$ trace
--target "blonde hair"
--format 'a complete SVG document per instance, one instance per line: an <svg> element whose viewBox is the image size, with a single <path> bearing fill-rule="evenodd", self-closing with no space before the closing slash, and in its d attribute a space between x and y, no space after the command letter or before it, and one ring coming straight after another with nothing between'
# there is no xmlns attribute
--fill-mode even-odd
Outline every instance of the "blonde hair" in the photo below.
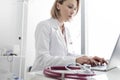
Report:
<svg viewBox="0 0 120 80"><path fill-rule="evenodd" d="M57 3L63 4L65 2L63 1L67 1L65 0L55 0L54 4L51 10L51 16L56 19L58 19L60 16L59 10L57 8ZM79 0L75 0L77 1L77 8L76 15L79 9Z"/></svg>

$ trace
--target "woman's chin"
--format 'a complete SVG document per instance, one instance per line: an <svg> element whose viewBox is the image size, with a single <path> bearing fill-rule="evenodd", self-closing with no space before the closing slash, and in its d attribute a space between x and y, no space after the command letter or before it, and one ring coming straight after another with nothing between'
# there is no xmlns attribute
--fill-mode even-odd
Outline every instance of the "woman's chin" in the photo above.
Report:
<svg viewBox="0 0 120 80"><path fill-rule="evenodd" d="M73 19L71 18L67 19L66 18L65 22L69 22Z"/></svg>

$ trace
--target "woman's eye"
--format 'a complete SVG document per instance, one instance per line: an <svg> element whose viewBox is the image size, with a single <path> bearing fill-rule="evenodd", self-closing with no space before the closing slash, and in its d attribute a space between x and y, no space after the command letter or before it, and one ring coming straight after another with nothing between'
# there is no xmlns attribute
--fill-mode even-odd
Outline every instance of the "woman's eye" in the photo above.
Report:
<svg viewBox="0 0 120 80"><path fill-rule="evenodd" d="M68 6L68 8L72 9L73 7L72 6Z"/></svg>
<svg viewBox="0 0 120 80"><path fill-rule="evenodd" d="M72 9L77 10L76 6L75 8L72 6L68 6L69 9Z"/></svg>

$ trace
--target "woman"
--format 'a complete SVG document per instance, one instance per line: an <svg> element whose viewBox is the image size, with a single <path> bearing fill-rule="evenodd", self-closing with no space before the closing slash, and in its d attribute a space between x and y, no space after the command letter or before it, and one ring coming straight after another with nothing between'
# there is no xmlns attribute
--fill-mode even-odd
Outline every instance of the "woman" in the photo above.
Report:
<svg viewBox="0 0 120 80"><path fill-rule="evenodd" d="M69 32L67 28L65 27L64 22L70 21L70 19L77 14L79 7L79 0L55 0L55 2L51 10L51 16L53 16L49 19L41 22L37 25L36 34L35 32L36 48L36 59L32 68L32 71L34 71L42 70L46 67L51 66L64 65L72 63L89 64L93 66L94 66L100 63L101 64L106 63L106 61L102 58L97 57L79 56L73 56L73 54L68 52L67 47L69 45L71 45L71 42L69 38Z"/></svg>

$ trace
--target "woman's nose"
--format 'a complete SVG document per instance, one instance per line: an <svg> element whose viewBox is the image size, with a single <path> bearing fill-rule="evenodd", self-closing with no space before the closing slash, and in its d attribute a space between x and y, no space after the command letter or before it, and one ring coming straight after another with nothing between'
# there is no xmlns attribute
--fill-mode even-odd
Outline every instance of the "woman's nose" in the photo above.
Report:
<svg viewBox="0 0 120 80"><path fill-rule="evenodd" d="M74 15L75 14L75 10L73 8L71 11L71 15Z"/></svg>

